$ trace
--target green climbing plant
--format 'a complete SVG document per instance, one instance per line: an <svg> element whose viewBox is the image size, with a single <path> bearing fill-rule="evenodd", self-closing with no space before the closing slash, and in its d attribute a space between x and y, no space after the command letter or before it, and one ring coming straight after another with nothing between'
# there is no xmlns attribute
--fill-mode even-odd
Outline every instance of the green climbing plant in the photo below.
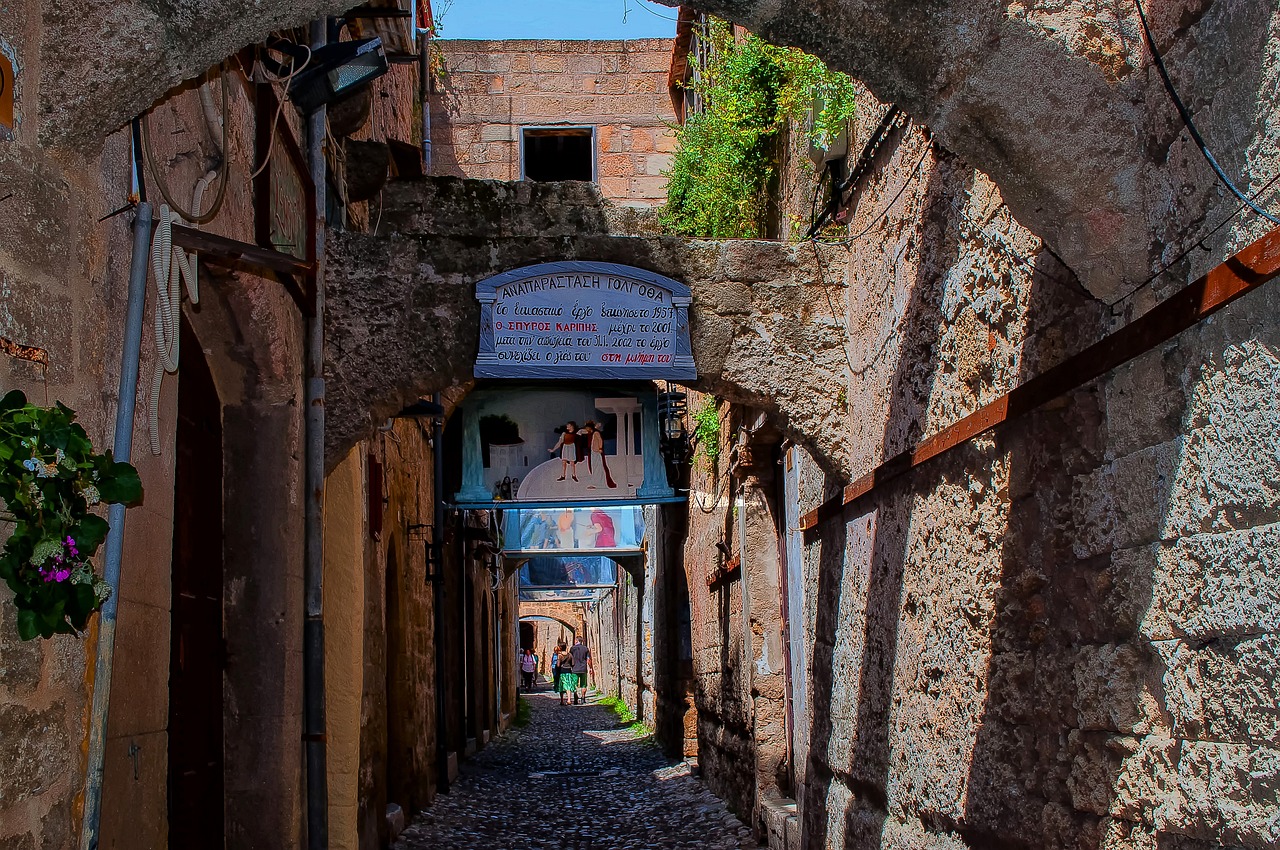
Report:
<svg viewBox="0 0 1280 850"><path fill-rule="evenodd" d="M712 468L717 464L720 454L720 422L718 401L709 395L692 414L694 426L694 441L697 447L697 452Z"/></svg>
<svg viewBox="0 0 1280 850"><path fill-rule="evenodd" d="M12 391L0 399L0 494L9 514L1 517L12 529L0 555L0 575L14 592L18 634L23 640L83 631L92 613L100 609L111 589L94 574L91 558L107 535L109 522L91 511L98 504L111 502L132 503L141 500L142 490L137 471L128 463L115 462L110 453L95 453L87 434L75 420L75 412L60 403L51 408L30 404L22 392Z"/></svg>
<svg viewBox="0 0 1280 850"><path fill-rule="evenodd" d="M703 111L690 117L678 131L676 151L668 173L668 197L660 220L674 233L711 238L753 238L761 234L768 205L767 190L774 173L778 137L789 123L804 123L813 114L807 130L811 143L826 149L843 131L856 109L856 91L852 78L827 68L821 61L798 50L774 46L752 35L736 41L728 24L712 18L712 55L694 88L702 97Z"/></svg>

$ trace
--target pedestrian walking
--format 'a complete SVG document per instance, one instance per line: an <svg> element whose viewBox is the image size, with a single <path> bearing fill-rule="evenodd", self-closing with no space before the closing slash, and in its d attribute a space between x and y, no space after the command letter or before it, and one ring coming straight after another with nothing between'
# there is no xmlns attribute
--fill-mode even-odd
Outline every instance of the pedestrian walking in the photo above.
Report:
<svg viewBox="0 0 1280 850"><path fill-rule="evenodd" d="M532 692L534 685L534 677L537 665L537 658L531 650L526 648L523 652L521 663L522 683L524 692Z"/></svg>
<svg viewBox="0 0 1280 850"><path fill-rule="evenodd" d="M550 660L550 664L547 673L549 683L554 691L559 694L558 667L559 659L563 649L562 645L557 644L553 650Z"/></svg>
<svg viewBox="0 0 1280 850"><path fill-rule="evenodd" d="M574 705L585 703L585 691L588 685L588 674L592 669L591 653L581 637L576 637L574 645L570 650L568 654L571 660L572 670L576 678L573 700Z"/></svg>
<svg viewBox="0 0 1280 850"><path fill-rule="evenodd" d="M570 696L576 696L577 678L573 670L573 657L571 653L562 649L559 658L557 685L557 690L560 695L560 705L567 705Z"/></svg>

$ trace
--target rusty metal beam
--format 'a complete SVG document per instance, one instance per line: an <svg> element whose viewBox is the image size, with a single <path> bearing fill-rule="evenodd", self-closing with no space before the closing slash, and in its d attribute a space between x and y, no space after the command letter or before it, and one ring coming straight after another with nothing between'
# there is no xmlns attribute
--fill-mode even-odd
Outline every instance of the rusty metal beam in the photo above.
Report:
<svg viewBox="0 0 1280 850"><path fill-rule="evenodd" d="M843 509L888 482L970 440L1005 423L1015 420L1048 402L1078 388L1181 333L1243 295L1280 275L1280 228L1274 229L1136 320L955 423L887 461L845 487L843 493L801 516L800 529L810 532L823 521L841 514Z"/></svg>

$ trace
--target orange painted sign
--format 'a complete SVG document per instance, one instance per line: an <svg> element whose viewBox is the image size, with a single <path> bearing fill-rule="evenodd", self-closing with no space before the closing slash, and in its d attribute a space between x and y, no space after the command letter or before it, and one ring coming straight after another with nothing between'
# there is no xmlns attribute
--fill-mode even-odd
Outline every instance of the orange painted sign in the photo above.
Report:
<svg viewBox="0 0 1280 850"><path fill-rule="evenodd" d="M12 129L14 125L14 92L15 86L14 67L8 58L0 51L0 127Z"/></svg>

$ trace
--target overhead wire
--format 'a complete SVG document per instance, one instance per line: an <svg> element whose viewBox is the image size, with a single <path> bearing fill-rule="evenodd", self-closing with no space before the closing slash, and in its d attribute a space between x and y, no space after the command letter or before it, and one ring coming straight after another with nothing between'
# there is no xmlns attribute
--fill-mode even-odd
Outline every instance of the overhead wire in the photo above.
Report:
<svg viewBox="0 0 1280 850"><path fill-rule="evenodd" d="M229 106L228 81L224 72L220 81L222 108L222 161L219 171L221 178L218 183L218 189L209 210L202 214L188 211L175 201L156 162L152 148L148 113L144 113L140 118L140 134L144 158L153 175L155 184L164 200L171 210L186 221L197 225L209 223L216 217L222 205L230 178L229 159L227 152L229 148Z"/></svg>
<svg viewBox="0 0 1280 850"><path fill-rule="evenodd" d="M1149 276L1120 296L1105 305L1112 310L1119 304L1129 299L1163 275L1193 252L1197 247L1209 251L1203 243L1218 232L1238 216L1247 208L1252 208L1252 204L1242 203L1232 212L1206 233L1198 236L1177 254ZM1276 172L1269 180L1253 193L1253 198L1259 198L1280 181L1280 172Z"/></svg>
<svg viewBox="0 0 1280 850"><path fill-rule="evenodd" d="M273 117L269 135L268 148L262 162L250 175L250 180L255 179L270 163L274 150L276 131L287 97L288 84L308 67L312 58L311 48L305 44L299 44L308 51L301 66L296 67L296 60L290 55L290 72L281 78L271 74L256 59L253 68L255 75L259 70L270 85L274 86L280 85L282 89L277 96L277 107Z"/></svg>
<svg viewBox="0 0 1280 850"><path fill-rule="evenodd" d="M1153 60L1165 87L1191 137L1221 183L1234 195L1257 214L1275 224L1280 226L1280 219L1260 207L1244 194L1226 174L1208 147L1176 89L1171 79L1150 28L1144 7L1141 0L1134 0L1140 18L1142 29L1152 55Z"/></svg>

